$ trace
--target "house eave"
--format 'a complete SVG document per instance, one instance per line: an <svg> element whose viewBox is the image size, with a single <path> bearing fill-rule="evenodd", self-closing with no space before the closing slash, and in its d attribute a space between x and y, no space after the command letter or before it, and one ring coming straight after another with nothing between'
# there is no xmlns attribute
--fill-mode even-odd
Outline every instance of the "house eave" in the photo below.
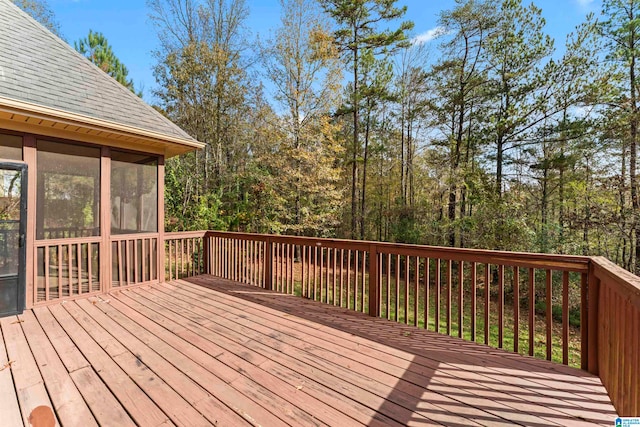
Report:
<svg viewBox="0 0 640 427"><path fill-rule="evenodd" d="M162 154L169 157L204 148L205 144L192 139L183 138L171 135L82 115L44 106L8 98L0 97L0 128L46 136L62 138L111 146L118 148L125 148Z"/></svg>

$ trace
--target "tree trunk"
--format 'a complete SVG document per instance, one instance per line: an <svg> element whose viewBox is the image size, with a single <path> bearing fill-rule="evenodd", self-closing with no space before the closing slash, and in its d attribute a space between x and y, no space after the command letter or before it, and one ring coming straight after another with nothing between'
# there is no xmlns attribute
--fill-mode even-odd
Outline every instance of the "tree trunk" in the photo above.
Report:
<svg viewBox="0 0 640 427"><path fill-rule="evenodd" d="M637 154L638 113L636 94L635 57L635 43L634 34L632 34L631 46L631 61L629 71L631 96L630 97L631 109L630 132L630 159L629 168L630 186L632 206L633 213L632 218L632 238L635 237L635 255L630 263L632 270L636 275L640 274L640 204L638 199L637 178L636 172Z"/></svg>
<svg viewBox="0 0 640 427"><path fill-rule="evenodd" d="M371 109L370 100L367 100L367 115L365 131L364 150L363 158L362 181L361 199L360 214L360 239L363 240L365 239L365 225L366 203L366 185L367 175L368 153L369 138L370 132Z"/></svg>
<svg viewBox="0 0 640 427"><path fill-rule="evenodd" d="M352 239L356 239L357 229L357 188L358 172L357 157L358 151L359 113L358 108L359 104L358 89L358 50L356 46L353 50L353 74L354 80L353 85L353 136L352 159L352 177L351 200L351 229L350 234ZM354 45L357 38L357 29L354 32Z"/></svg>

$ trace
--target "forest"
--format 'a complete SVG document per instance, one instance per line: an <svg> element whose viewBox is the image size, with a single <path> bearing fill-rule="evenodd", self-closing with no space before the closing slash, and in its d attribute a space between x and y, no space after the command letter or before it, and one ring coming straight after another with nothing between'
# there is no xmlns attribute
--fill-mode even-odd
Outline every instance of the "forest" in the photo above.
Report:
<svg viewBox="0 0 640 427"><path fill-rule="evenodd" d="M208 145L205 150L168 161L166 177L167 229L210 229L375 240L422 244L553 253L603 255L636 274L640 268L640 202L638 198L637 156L639 117L637 69L640 61L640 0L605 0L601 16L591 15L563 41L547 36L541 8L515 0L493 1L459 0L453 9L440 12L437 40L428 47L411 39L412 23L404 20L405 10L390 0L283 0L281 21L269 37L249 47L243 24L249 11L243 0L153 0L148 4L163 47L156 53L159 108L194 137ZM275 96L266 96L266 85L274 89ZM563 55L554 55L561 42Z"/></svg>
<svg viewBox="0 0 640 427"><path fill-rule="evenodd" d="M205 145L207 149L166 161L166 227L168 231L205 229L360 239L461 247L604 256L636 274L640 273L640 201L637 171L639 128L640 0L603 0L601 13L591 14L563 40L555 40L547 33L541 8L519 0L456 0L453 8L441 11L433 41L425 44L415 37L406 9L393 0L281 0L282 15L267 36L253 37L246 23L250 8L245 0L148 0L148 10L160 43L155 57L155 107ZM119 80L134 91L132 81ZM82 43L75 48L86 54Z"/></svg>

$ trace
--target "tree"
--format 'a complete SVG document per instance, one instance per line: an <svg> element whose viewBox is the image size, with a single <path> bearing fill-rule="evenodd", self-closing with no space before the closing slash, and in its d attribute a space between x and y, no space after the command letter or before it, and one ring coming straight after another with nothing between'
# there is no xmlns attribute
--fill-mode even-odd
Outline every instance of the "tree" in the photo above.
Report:
<svg viewBox="0 0 640 427"><path fill-rule="evenodd" d="M284 222L284 230L296 234L327 235L327 223L335 227L336 213L341 204L342 196L336 187L339 174L335 162L337 143L333 137L328 120L329 111L337 105L341 73L336 50L328 34L328 29L315 0L281 0L282 15L281 25L275 32L274 37L261 49L266 76L275 86L275 99L283 110L280 122L284 133L283 139L265 160L270 164L277 163L281 164L276 173L278 186L287 206L293 206L293 213ZM291 212L289 208L282 212Z"/></svg>
<svg viewBox="0 0 640 427"><path fill-rule="evenodd" d="M64 40L64 38L61 32L60 26L56 19L53 11L46 0L12 0L15 4L31 16L37 21L50 31L59 37Z"/></svg>
<svg viewBox="0 0 640 427"><path fill-rule="evenodd" d="M176 185L184 196L182 200L183 210L168 212L186 224L197 222L193 216L182 216L190 203L204 207L197 212L190 211L190 215L202 215L216 219L219 215L207 214L208 209L224 212L223 221L226 228L244 227L247 190L242 179L250 166L251 146L251 121L259 109L252 107L250 94L260 92L249 79L247 60L244 56L248 38L243 25L248 13L244 0L218 0L202 1L180 0L154 0L149 3L151 10L150 16L157 29L161 47L155 54L157 61L154 72L159 88L155 93L159 100L161 109L175 122L197 139L205 143L205 149L168 163L167 168L183 166L191 172L190 176L177 175Z"/></svg>
<svg viewBox="0 0 640 427"><path fill-rule="evenodd" d="M135 93L133 81L128 78L128 70L124 64L120 61L113 51L106 38L102 33L90 30L87 37L74 42L75 49L106 73L133 92Z"/></svg>
<svg viewBox="0 0 640 427"><path fill-rule="evenodd" d="M447 164L449 185L447 214L449 222L448 244L453 247L456 243L456 231L454 225L456 221L456 210L458 206L458 196L465 199L466 195L462 166L473 159L479 137L478 133L480 120L479 113L484 109L487 98L488 71L484 56L485 44L495 31L498 24L497 10L491 2L468 0L459 2L455 9L441 13L439 22L444 34L452 35L442 43L443 57L431 70L432 81L436 92L434 99L434 109L437 115L437 125L442 131L445 149L449 160ZM459 218L465 216L465 203L460 202ZM460 244L463 245L463 236L460 234Z"/></svg>
<svg viewBox="0 0 640 427"><path fill-rule="evenodd" d="M638 134L640 123L640 107L638 103L638 68L640 61L640 0L603 0L603 13L605 17L600 26L601 33L607 42L608 55L607 59L621 72L618 82L621 92L618 107L627 124L626 143L629 149L629 181L631 200L633 212L632 231L635 236L635 261L632 265L635 273L640 275L640 202L638 192L637 163L638 149Z"/></svg>
<svg viewBox="0 0 640 427"><path fill-rule="evenodd" d="M532 3L527 7L523 6L520 0L503 0L498 13L501 18L495 30L487 41L485 50L486 60L491 71L490 92L491 104L496 107L491 109L486 127L487 137L495 149L495 191L499 197L503 191L503 180L509 153L523 146L522 142L530 131L543 122L548 115L548 102L552 94L554 82L547 73L551 71L553 67L545 67L544 60L549 58L554 51L553 40L544 33L545 22L540 9Z"/></svg>
<svg viewBox="0 0 640 427"><path fill-rule="evenodd" d="M361 155L360 132L360 105L362 98L362 92L359 86L363 56L368 53L374 56L383 53L388 53L405 44L406 40L405 32L413 28L413 23L409 21L402 22L397 29L393 30L386 29L381 31L378 27L384 22L399 19L406 13L406 6L400 8L394 7L396 0L319 0L322 7L335 21L339 28L334 33L335 42L352 71L352 78L350 94L349 107L352 117L352 142L349 153L351 165L351 236L355 237L357 232L358 216L358 164Z"/></svg>

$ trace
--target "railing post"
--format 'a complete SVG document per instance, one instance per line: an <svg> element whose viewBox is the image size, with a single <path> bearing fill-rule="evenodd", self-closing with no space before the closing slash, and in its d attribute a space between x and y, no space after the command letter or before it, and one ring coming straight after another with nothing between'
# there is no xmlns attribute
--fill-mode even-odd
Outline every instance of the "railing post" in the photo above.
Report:
<svg viewBox="0 0 640 427"><path fill-rule="evenodd" d="M589 262L587 305L587 355L587 371L595 375L599 375L598 350L598 324L600 284L600 279L595 276L593 259Z"/></svg>
<svg viewBox="0 0 640 427"><path fill-rule="evenodd" d="M272 253L272 242L270 238L267 238L265 245L265 257L264 261L265 265L264 267L265 275L265 289L270 290L273 288L272 283L272 266L273 262Z"/></svg>
<svg viewBox="0 0 640 427"><path fill-rule="evenodd" d="M379 261L377 245L371 243L369 246L369 315L375 317L380 317L380 297L379 274Z"/></svg>
<svg viewBox="0 0 640 427"><path fill-rule="evenodd" d="M211 252L210 247L210 237L208 233L209 232L205 232L203 239L203 256L202 254L203 260L203 272L208 275L211 274L211 263L210 256Z"/></svg>

